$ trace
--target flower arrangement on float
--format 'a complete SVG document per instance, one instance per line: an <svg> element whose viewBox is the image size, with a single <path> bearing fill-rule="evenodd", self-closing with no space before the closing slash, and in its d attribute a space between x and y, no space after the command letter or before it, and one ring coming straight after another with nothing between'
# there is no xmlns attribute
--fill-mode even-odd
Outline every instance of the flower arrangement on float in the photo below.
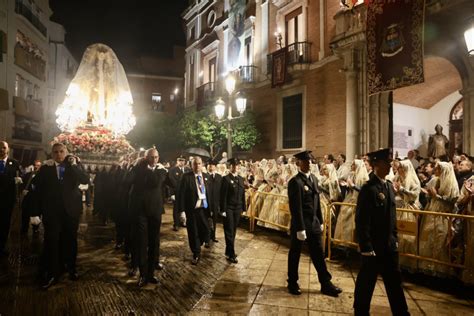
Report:
<svg viewBox="0 0 474 316"><path fill-rule="evenodd" d="M53 139L52 143L63 143L67 148L69 152L84 156L96 156L100 155L104 158L107 156L121 156L133 152L134 148L130 144L123 135L117 135L106 129L99 129L78 128L74 132L70 133L65 132L60 134Z"/></svg>

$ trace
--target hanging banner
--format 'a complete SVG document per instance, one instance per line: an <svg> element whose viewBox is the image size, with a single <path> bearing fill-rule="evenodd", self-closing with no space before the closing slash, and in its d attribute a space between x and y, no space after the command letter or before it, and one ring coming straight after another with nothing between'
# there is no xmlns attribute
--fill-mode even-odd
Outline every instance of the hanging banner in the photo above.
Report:
<svg viewBox="0 0 474 316"><path fill-rule="evenodd" d="M287 77L287 46L277 51L272 54L272 88L283 85L285 84Z"/></svg>
<svg viewBox="0 0 474 316"><path fill-rule="evenodd" d="M424 82L423 61L423 36L424 14L424 0L371 0L368 6L367 19L367 45L368 59L367 66L368 88L369 95L391 90Z"/></svg>

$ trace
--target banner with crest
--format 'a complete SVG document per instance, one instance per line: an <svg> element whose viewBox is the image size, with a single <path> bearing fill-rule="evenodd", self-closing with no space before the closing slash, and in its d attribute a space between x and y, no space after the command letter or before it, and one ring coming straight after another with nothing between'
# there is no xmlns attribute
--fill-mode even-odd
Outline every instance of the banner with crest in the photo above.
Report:
<svg viewBox="0 0 474 316"><path fill-rule="evenodd" d="M369 95L391 90L424 82L423 57L424 0L371 0L368 5L367 20L367 45L368 59L367 66L368 88Z"/></svg>

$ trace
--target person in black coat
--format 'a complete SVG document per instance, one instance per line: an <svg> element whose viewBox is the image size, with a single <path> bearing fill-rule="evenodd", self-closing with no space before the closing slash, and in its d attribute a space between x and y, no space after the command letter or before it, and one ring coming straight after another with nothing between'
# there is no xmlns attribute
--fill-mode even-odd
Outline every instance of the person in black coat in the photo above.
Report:
<svg viewBox="0 0 474 316"><path fill-rule="evenodd" d="M201 252L201 246L204 242L208 248L209 246L209 228L205 213L207 208L209 207L208 184L207 175L202 174L202 160L199 156L193 159L192 166L192 171L185 173L182 178L179 188L178 197L178 208L186 213L187 222L186 226L188 235L189 246L193 254L192 264L197 265L200 260Z"/></svg>
<svg viewBox="0 0 474 316"><path fill-rule="evenodd" d="M145 157L138 161L131 171L129 180L132 186L130 194L130 205L134 218L135 231L136 233L134 242L137 248L138 263L140 272L140 276L138 284L141 287L149 283L158 284L158 279L154 276L155 266L155 260L159 261L160 251L160 232L162 217L164 210L164 191L168 178L166 170L158 164L159 158L159 152L154 148L146 150Z"/></svg>
<svg viewBox="0 0 474 316"><path fill-rule="evenodd" d="M78 279L76 268L77 248L77 233L80 214L82 210L82 195L78 185L89 183L89 177L82 167L77 157L68 154L67 148L62 143L57 143L52 146L52 160L46 160L33 180L34 188L42 218L44 229L44 246L41 264L41 271L46 275L42 287L47 289L58 281L61 272L66 268L72 281Z"/></svg>
<svg viewBox="0 0 474 316"><path fill-rule="evenodd" d="M220 214L220 192L222 180L222 176L215 171L217 171L216 167L217 161L211 159L208 163L208 175L209 179L208 184L209 206L206 213L208 220L210 232L210 239L214 242L219 242L216 238L216 226L218 214Z"/></svg>
<svg viewBox="0 0 474 316"><path fill-rule="evenodd" d="M182 177L185 172L185 164L186 160L180 156L177 160L176 166L170 168L168 174L169 180L170 186L169 184L171 198L173 202L173 230L176 231L178 230L179 226L185 226L184 222L180 221L180 214L182 210L179 210L177 206L177 201L178 199L177 194L179 191L179 185Z"/></svg>
<svg viewBox="0 0 474 316"><path fill-rule="evenodd" d="M23 188L21 204L22 213L21 228L21 233L26 235L28 232L30 224L30 217L34 212L34 208L38 206L34 204L35 199L34 195L35 193L33 189L33 179L37 174L42 164L40 160L35 160L33 165L34 169L24 175L23 180ZM39 233L39 225L32 225L33 233Z"/></svg>
<svg viewBox="0 0 474 316"><path fill-rule="evenodd" d="M235 158L231 158L226 161L230 164L230 173L224 177L223 176L220 195L220 210L223 217L224 230L226 246L225 253L227 260L233 263L238 263L237 257L235 251L235 239L237 230L242 212L246 211L245 191L244 180L238 173L240 166L240 161Z"/></svg>
<svg viewBox="0 0 474 316"><path fill-rule="evenodd" d="M302 246L306 239L309 247L310 257L317 272L319 281L321 284L321 292L326 295L337 297L342 291L331 282L332 277L327 268L324 258L324 254L322 242L323 224L323 218L320 203L317 178L310 171L310 162L313 157L310 151L304 151L295 155L299 169L299 173L292 178L288 184L288 190L289 206L291 214L291 225L290 229L291 243L288 258L288 290L290 294L297 295L301 295L301 291L298 284L298 270L299 262Z"/></svg>
<svg viewBox="0 0 474 316"><path fill-rule="evenodd" d="M399 263L397 227L395 196L392 184L384 179L390 170L391 154L391 149L384 149L367 154L374 171L369 180L361 189L358 198L356 210L356 230L362 262L356 282L354 304L355 315L369 315L370 304L378 274L381 274L384 282L392 313L396 315L409 315L407 304L402 287L401 273Z"/></svg>
<svg viewBox="0 0 474 316"><path fill-rule="evenodd" d="M19 178L20 166L17 161L8 157L9 151L9 147L8 143L4 141L0 141L0 195L1 199L0 206L0 257L7 256L8 252L6 249L6 242L7 244L11 223L11 215L17 199L17 184L21 183L21 178Z"/></svg>

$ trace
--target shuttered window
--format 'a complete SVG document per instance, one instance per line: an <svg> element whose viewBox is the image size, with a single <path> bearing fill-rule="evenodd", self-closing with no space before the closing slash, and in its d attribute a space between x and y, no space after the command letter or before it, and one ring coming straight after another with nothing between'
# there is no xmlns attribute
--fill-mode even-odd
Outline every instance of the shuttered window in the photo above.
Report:
<svg viewBox="0 0 474 316"><path fill-rule="evenodd" d="M295 95L283 98L282 119L283 127L282 144L282 148L285 149L302 148L302 122L303 118L302 107L302 94Z"/></svg>

